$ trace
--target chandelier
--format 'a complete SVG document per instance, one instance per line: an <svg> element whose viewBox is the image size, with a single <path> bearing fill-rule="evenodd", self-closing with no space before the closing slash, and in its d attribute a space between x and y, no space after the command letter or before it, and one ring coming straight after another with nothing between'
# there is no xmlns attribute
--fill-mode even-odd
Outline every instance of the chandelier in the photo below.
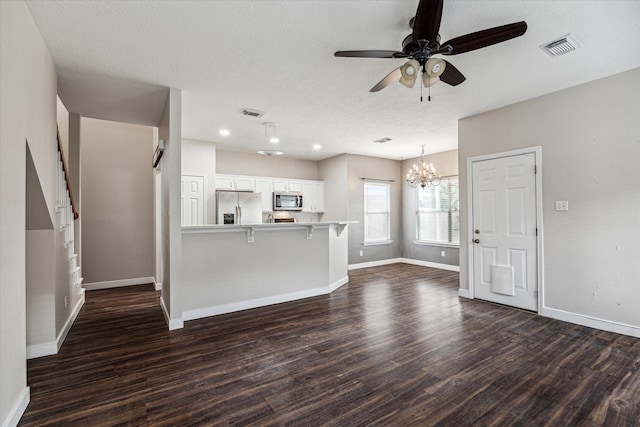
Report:
<svg viewBox="0 0 640 427"><path fill-rule="evenodd" d="M424 159L424 144L422 147L420 166L414 164L409 170L406 181L410 186L414 188L420 185L420 187L436 186L440 184L441 178L440 174L436 175L436 171L432 163L427 164Z"/></svg>

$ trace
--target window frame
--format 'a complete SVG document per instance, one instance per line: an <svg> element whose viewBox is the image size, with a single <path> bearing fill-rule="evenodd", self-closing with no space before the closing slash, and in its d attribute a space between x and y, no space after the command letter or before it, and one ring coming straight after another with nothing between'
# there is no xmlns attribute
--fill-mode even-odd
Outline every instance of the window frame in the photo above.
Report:
<svg viewBox="0 0 640 427"><path fill-rule="evenodd" d="M363 184L363 197L364 201L363 216L363 246L383 245L392 243L391 236L391 190L391 186L389 182L368 181L366 179ZM387 234L386 239L367 240L368 235L367 231L368 227L368 223L367 219L369 214L381 214L386 215L386 228ZM367 186L374 186L386 188L386 211L383 212L377 211L372 212L368 210L367 190Z"/></svg>
<svg viewBox="0 0 640 427"><path fill-rule="evenodd" d="M436 209L432 210L421 209L420 206L421 191L420 187L417 187L415 193L415 201L416 205L415 210L415 239L413 244L459 248L459 223L460 219L459 200L459 175L451 175L453 176L442 177L439 187L446 183L449 188L449 192L451 192L451 183L456 181L458 190L457 201L457 209L454 210L451 202L448 210L440 210ZM447 237L448 241L440 240L436 240L420 239L420 214L429 213L431 212L435 213L440 212L447 212ZM451 238L454 228L452 213L457 211L458 217L458 242L452 242ZM440 199L440 192L438 192L438 202ZM450 194L449 198L453 199Z"/></svg>

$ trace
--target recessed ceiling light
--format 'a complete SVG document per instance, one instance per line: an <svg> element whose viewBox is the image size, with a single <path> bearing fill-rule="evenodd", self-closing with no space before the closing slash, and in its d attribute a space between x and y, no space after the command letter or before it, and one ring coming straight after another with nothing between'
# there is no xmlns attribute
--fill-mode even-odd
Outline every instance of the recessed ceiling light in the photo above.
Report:
<svg viewBox="0 0 640 427"><path fill-rule="evenodd" d="M223 136L227 136L230 135L230 131L226 129L220 129L219 132L219 134Z"/></svg>
<svg viewBox="0 0 640 427"><path fill-rule="evenodd" d="M323 147L322 146L318 144L314 144L312 148L315 150L319 150Z"/></svg>

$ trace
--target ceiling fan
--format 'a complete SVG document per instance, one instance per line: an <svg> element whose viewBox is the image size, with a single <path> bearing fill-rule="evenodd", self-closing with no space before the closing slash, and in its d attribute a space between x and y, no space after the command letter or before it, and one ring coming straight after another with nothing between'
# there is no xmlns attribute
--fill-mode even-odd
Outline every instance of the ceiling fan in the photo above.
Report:
<svg viewBox="0 0 640 427"><path fill-rule="evenodd" d="M447 60L432 57L437 54L446 55L455 55L475 50L506 41L524 34L527 29L527 24L523 21L482 30L454 38L444 43L440 43L439 29L442 15L443 0L420 0L415 17L409 22L413 32L402 41L402 51L374 50L336 51L333 56L340 57L385 58L409 58L408 62L392 71L372 88L369 92L377 92L397 81L409 88L413 87L421 70L423 85L428 88L439 80L452 86L457 86L467 78Z"/></svg>

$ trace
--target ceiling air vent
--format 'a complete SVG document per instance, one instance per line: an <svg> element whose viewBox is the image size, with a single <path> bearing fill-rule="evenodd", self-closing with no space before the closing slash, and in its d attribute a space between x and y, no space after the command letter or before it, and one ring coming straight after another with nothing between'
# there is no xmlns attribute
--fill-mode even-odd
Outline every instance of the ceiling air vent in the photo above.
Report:
<svg viewBox="0 0 640 427"><path fill-rule="evenodd" d="M391 138L385 137L372 141L375 143L385 143L391 141Z"/></svg>
<svg viewBox="0 0 640 427"><path fill-rule="evenodd" d="M540 46L540 48L552 57L562 55L570 52L575 50L581 46L579 42L575 38L572 34L568 34L560 38Z"/></svg>
<svg viewBox="0 0 640 427"><path fill-rule="evenodd" d="M264 111L257 110L255 109L245 108L240 112L244 115L252 117L259 118L263 116L264 115Z"/></svg>

